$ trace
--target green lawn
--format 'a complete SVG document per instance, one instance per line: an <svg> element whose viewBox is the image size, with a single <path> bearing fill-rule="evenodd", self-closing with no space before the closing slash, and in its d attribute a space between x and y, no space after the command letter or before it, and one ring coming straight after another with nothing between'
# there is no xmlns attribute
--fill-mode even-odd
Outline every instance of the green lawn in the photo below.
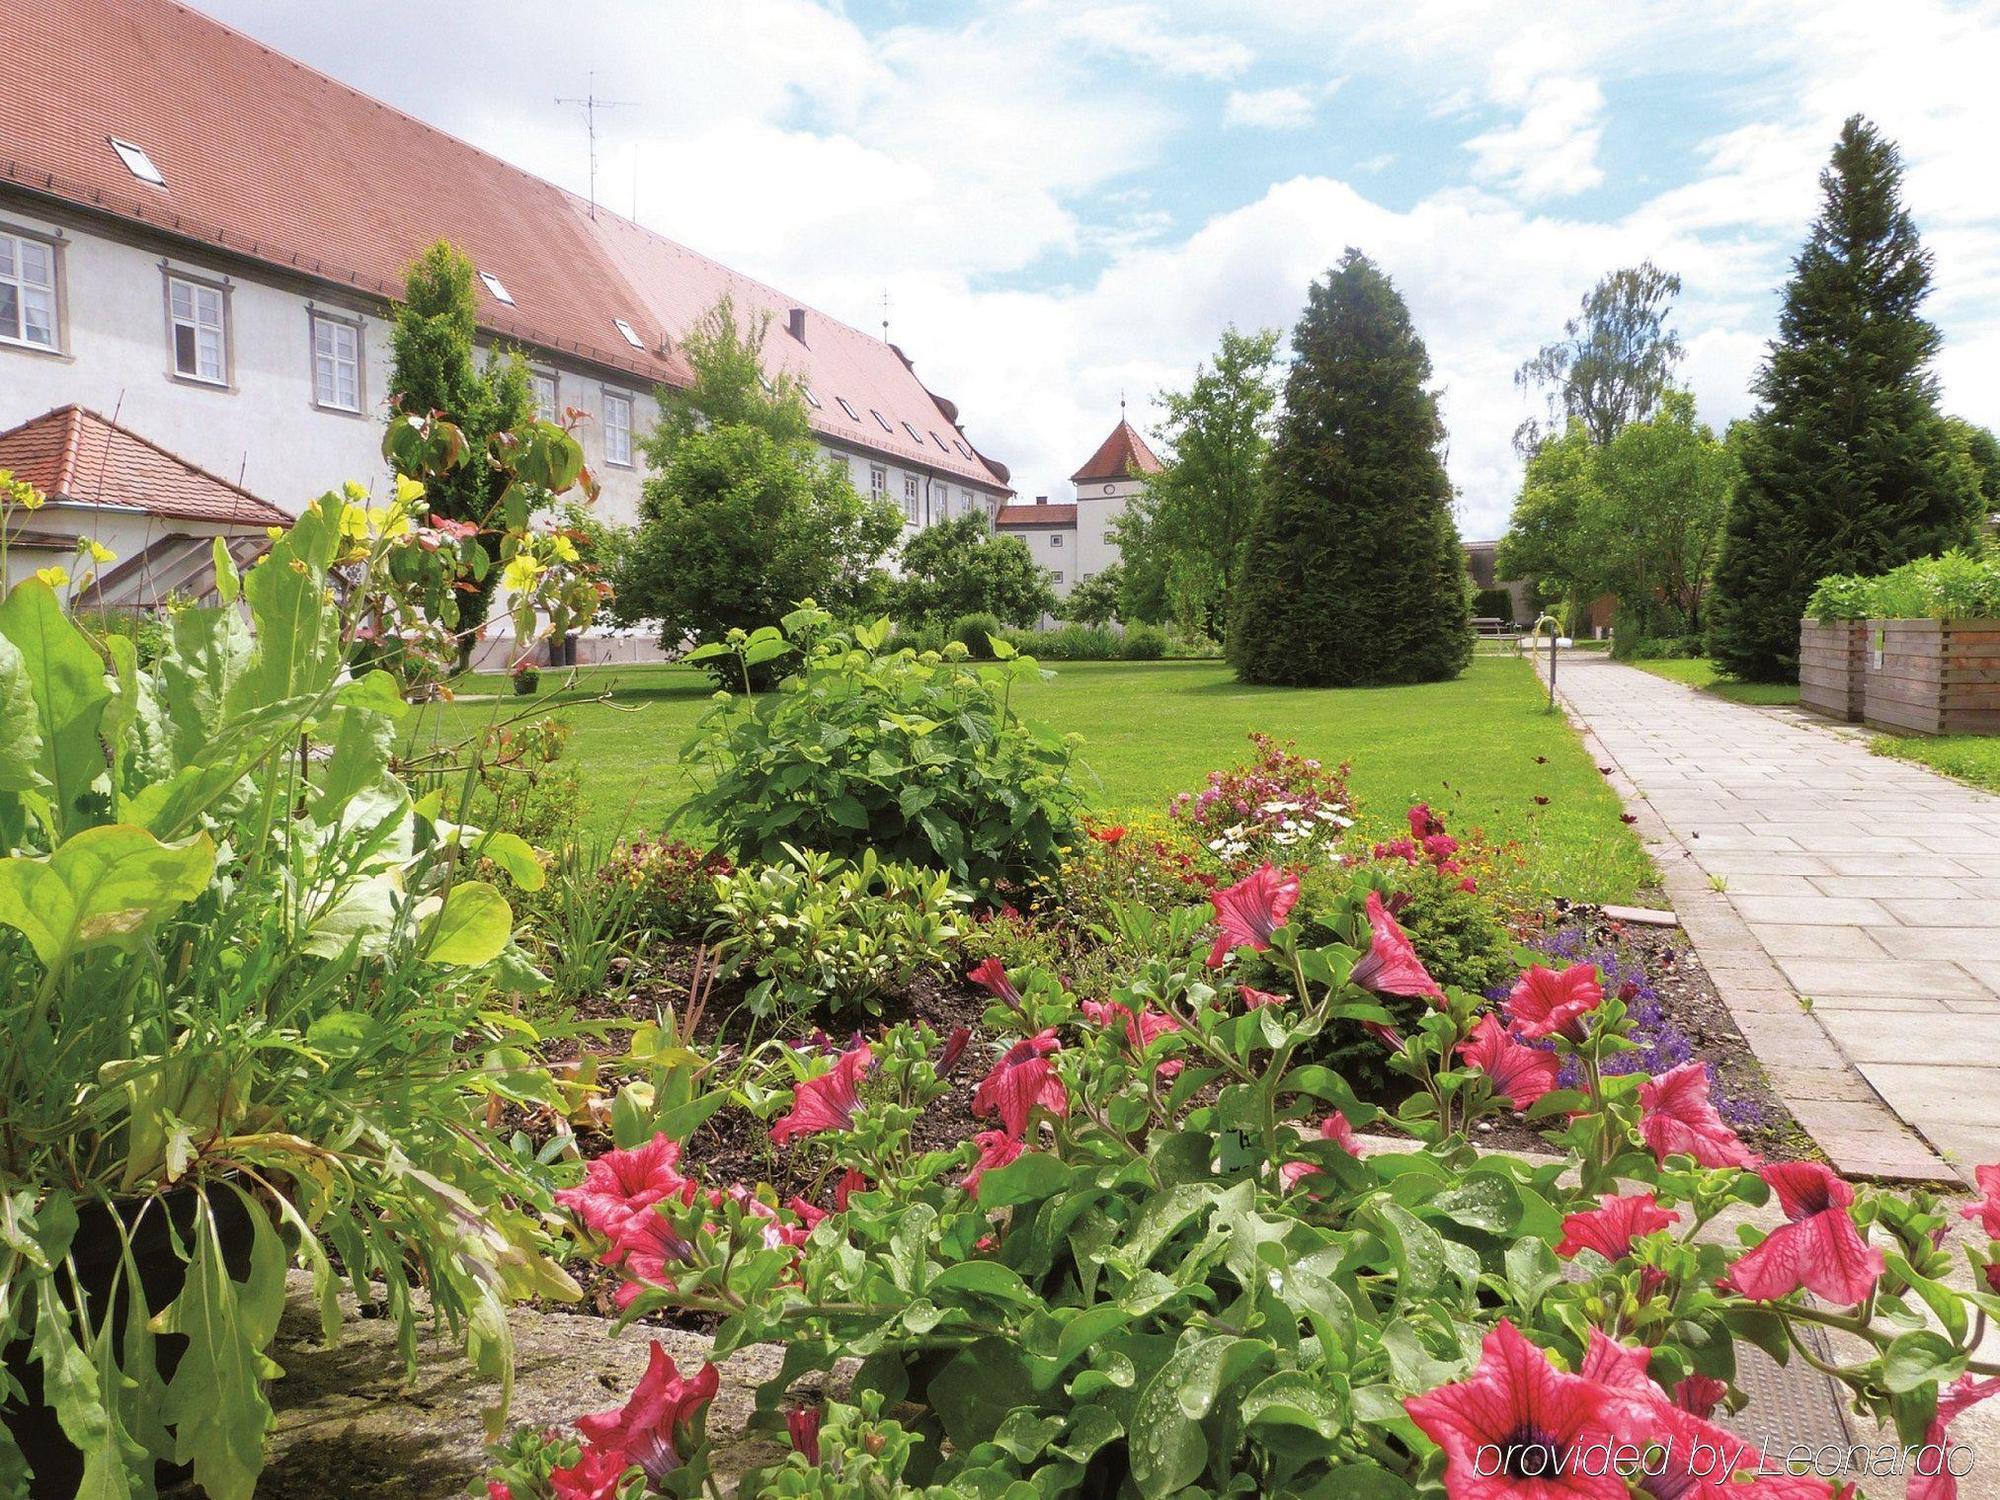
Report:
<svg viewBox="0 0 2000 1500"><path fill-rule="evenodd" d="M1398 826L1409 800L1428 799L1455 826L1479 826L1492 837L1518 840L1549 890L1583 899L1624 900L1651 877L1638 841L1619 820L1620 806L1564 721L1545 712L1545 701L1526 663L1482 657L1457 682L1406 688L1339 690L1258 689L1238 685L1227 667L1213 662L1055 664L1053 680L1016 693L1015 703L1027 716L1082 736L1092 806L1112 816L1160 810L1174 793L1203 785L1208 771L1244 759L1253 729L1296 740L1305 753L1353 765L1352 787L1367 826ZM687 668L654 666L584 669L577 694L610 693L610 702L573 702L561 711L575 725L570 758L583 768L593 830L648 826L670 810L681 795L675 756L710 694L708 680ZM428 707L412 732L420 738L457 736L496 716L519 712L522 699ZM504 678L465 682L464 692L505 690Z"/></svg>
<svg viewBox="0 0 2000 1500"><path fill-rule="evenodd" d="M1934 737L1884 735L1876 738L1870 746L1874 753L1905 759L1925 765L1938 772L2000 793L2000 736L1973 736L1969 735Z"/></svg>
<svg viewBox="0 0 2000 1500"><path fill-rule="evenodd" d="M1675 658L1658 660L1636 661L1629 664L1656 675L1677 681L1735 702L1757 706L1788 705L1798 703L1798 687L1794 684L1744 683L1719 676L1713 663L1708 658Z"/></svg>

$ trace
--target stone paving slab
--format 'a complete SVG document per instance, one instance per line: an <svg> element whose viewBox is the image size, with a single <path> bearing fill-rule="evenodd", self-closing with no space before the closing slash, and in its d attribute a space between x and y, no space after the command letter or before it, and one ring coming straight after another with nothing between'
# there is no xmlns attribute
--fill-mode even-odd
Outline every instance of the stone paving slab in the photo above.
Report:
<svg viewBox="0 0 2000 1500"><path fill-rule="evenodd" d="M1558 671L1559 692L1645 838L1686 931L1742 1031L1794 1114L1844 1173L1901 1180L1970 1180L1974 1164L2000 1160L2000 900L2000 799L1910 764L1869 754L1866 739L1793 711L1752 709L1607 660L1577 656Z"/></svg>

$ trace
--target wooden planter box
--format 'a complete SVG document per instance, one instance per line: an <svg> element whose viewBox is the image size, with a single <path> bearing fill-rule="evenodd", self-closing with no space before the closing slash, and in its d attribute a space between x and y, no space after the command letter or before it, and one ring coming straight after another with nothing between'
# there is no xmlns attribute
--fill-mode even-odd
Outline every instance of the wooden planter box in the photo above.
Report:
<svg viewBox="0 0 2000 1500"><path fill-rule="evenodd" d="M1864 716L1864 648L1869 637L1864 622L1842 620L1827 622L1809 619L1800 621L1800 707L1846 722L1861 722Z"/></svg>
<svg viewBox="0 0 2000 1500"><path fill-rule="evenodd" d="M1904 620L1868 620L1862 648L1863 718L1871 726L1917 734L2000 734L2000 620Z"/></svg>

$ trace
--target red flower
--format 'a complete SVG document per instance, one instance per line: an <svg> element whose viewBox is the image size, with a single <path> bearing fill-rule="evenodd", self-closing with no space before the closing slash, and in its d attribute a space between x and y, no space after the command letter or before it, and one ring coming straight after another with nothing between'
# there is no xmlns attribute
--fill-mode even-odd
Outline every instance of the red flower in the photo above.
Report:
<svg viewBox="0 0 2000 1500"><path fill-rule="evenodd" d="M1362 1153L1352 1126L1343 1113L1336 1112L1323 1119L1320 1129L1320 1139L1334 1144L1346 1154L1358 1159ZM1288 1191L1305 1177L1322 1174L1323 1169L1315 1163L1303 1161L1294 1161L1281 1164L1279 1175L1281 1186Z"/></svg>
<svg viewBox="0 0 2000 1500"><path fill-rule="evenodd" d="M795 1086L792 1109L773 1126L770 1133L773 1144L782 1144L792 1136L852 1128L854 1111L859 1107L858 1086L873 1064L872 1050L865 1042L843 1053L832 1069Z"/></svg>
<svg viewBox="0 0 2000 1500"><path fill-rule="evenodd" d="M1008 1135L1017 1141L1023 1139L1032 1111L1039 1106L1060 1117L1068 1112L1067 1094L1047 1057L1061 1048L1053 1028L1013 1044L976 1089L971 1106L975 1114L999 1114Z"/></svg>
<svg viewBox="0 0 2000 1500"><path fill-rule="evenodd" d="M1523 1111L1556 1086L1559 1065L1553 1053L1519 1043L1506 1032L1495 1015L1489 1012L1481 1017L1468 1039L1456 1048L1461 1058L1487 1075L1496 1095L1507 1100L1512 1108Z"/></svg>
<svg viewBox="0 0 2000 1500"><path fill-rule="evenodd" d="M1689 1155L1702 1167L1755 1167L1759 1161L1716 1112L1709 1098L1706 1065L1697 1060L1685 1063L1641 1085L1641 1134L1661 1165L1673 1154Z"/></svg>
<svg viewBox="0 0 2000 1500"><path fill-rule="evenodd" d="M619 1226L600 1263L620 1269L629 1280L620 1287L615 1300L622 1309L640 1296L647 1286L672 1288L674 1281L666 1268L690 1261L694 1248L656 1207L628 1216Z"/></svg>
<svg viewBox="0 0 2000 1500"><path fill-rule="evenodd" d="M1246 1009L1254 1009L1272 1005L1282 1005L1288 997L1276 993L1260 990L1245 984L1240 986L1240 994Z"/></svg>
<svg viewBox="0 0 2000 1500"><path fill-rule="evenodd" d="M1424 967L1405 933L1384 906L1380 893L1371 890L1367 899L1367 918L1371 932L1370 951L1357 961L1349 975L1350 982L1373 993L1411 998L1427 998L1442 1004L1446 995Z"/></svg>
<svg viewBox="0 0 2000 1500"><path fill-rule="evenodd" d="M1988 1239L2000 1239L2000 1165L1981 1165L1975 1168L1976 1181L1983 1195L1982 1200L1961 1210L1964 1219L1979 1219Z"/></svg>
<svg viewBox="0 0 2000 1500"><path fill-rule="evenodd" d="M1634 1240L1680 1221L1680 1213L1659 1208L1652 1193L1627 1196L1603 1194L1597 1209L1570 1214L1562 1221L1563 1237L1556 1250L1557 1255L1568 1259L1589 1248L1613 1263L1629 1255Z"/></svg>
<svg viewBox="0 0 2000 1500"><path fill-rule="evenodd" d="M1615 1390L1631 1392L1643 1397L1651 1397L1657 1390L1647 1373L1650 1349L1625 1346L1610 1338L1597 1328L1591 1328L1586 1349L1577 1371L1580 1377Z"/></svg>
<svg viewBox="0 0 2000 1500"><path fill-rule="evenodd" d="M488 1491L488 1500L513 1500L511 1488L503 1482L489 1480L487 1485Z"/></svg>
<svg viewBox="0 0 2000 1500"><path fill-rule="evenodd" d="M1797 1489L1783 1482L1792 1476L1779 1476L1777 1487L1766 1489L1767 1479L1755 1476L1748 1485L1735 1482L1737 1475L1761 1476L1767 1461L1758 1444L1671 1404L1649 1381L1645 1390L1620 1405L1615 1415L1622 1439L1647 1456L1634 1476L1639 1493L1654 1500L1779 1500L1780 1495L1802 1500L1809 1496L1827 1497L1826 1480L1816 1479Z"/></svg>
<svg viewBox="0 0 2000 1500"><path fill-rule="evenodd" d="M1102 843L1115 846L1127 835L1127 829L1123 826L1113 826L1091 830L1090 836L1095 840Z"/></svg>
<svg viewBox="0 0 2000 1500"><path fill-rule="evenodd" d="M853 1194L868 1189L869 1183L866 1177L856 1169L847 1168L836 1183L834 1198L836 1211L845 1211Z"/></svg>
<svg viewBox="0 0 2000 1500"><path fill-rule="evenodd" d="M1485 1338L1481 1363L1470 1378L1403 1401L1410 1418L1447 1454L1445 1488L1451 1500L1628 1500L1626 1479L1585 1451L1614 1440L1613 1423L1620 1396L1602 1385L1561 1371L1504 1319Z"/></svg>
<svg viewBox="0 0 2000 1500"><path fill-rule="evenodd" d="M1948 1424L1970 1406L2000 1392L2000 1376L1976 1382L1970 1375L1962 1375L1949 1387L1940 1393L1936 1412L1926 1431L1925 1443L1918 1462L1913 1465L1906 1492L1906 1500L1956 1500L1958 1488L1951 1466Z"/></svg>
<svg viewBox="0 0 2000 1500"><path fill-rule="evenodd" d="M1210 898L1220 929L1208 959L1208 967L1220 967L1234 950L1245 946L1259 952L1269 949L1271 936L1282 926L1298 898L1300 887L1298 878L1267 863L1237 884L1213 893Z"/></svg>
<svg viewBox="0 0 2000 1500"><path fill-rule="evenodd" d="M1180 1030L1179 1023L1171 1017L1142 1008L1136 1016L1123 1003L1084 1000L1080 1007L1088 1019L1106 1030L1122 1025L1133 1052L1142 1058L1156 1037ZM1171 1058L1158 1063L1157 1073L1163 1077L1177 1076L1183 1069L1181 1059Z"/></svg>
<svg viewBox="0 0 2000 1500"><path fill-rule="evenodd" d="M586 1444L576 1465L552 1470L548 1477L555 1500L616 1500L620 1482L632 1464L620 1450Z"/></svg>
<svg viewBox="0 0 2000 1500"><path fill-rule="evenodd" d="M644 1146L628 1150L613 1150L587 1163L582 1185L555 1193L555 1202L571 1210L589 1229L613 1239L626 1219L663 1201L677 1197L684 1204L692 1201L697 1185L677 1171L682 1146L661 1133Z"/></svg>
<svg viewBox="0 0 2000 1500"><path fill-rule="evenodd" d="M624 1407L578 1418L576 1428L586 1442L586 1458L592 1446L619 1453L626 1465L638 1464L656 1486L686 1461L683 1449L698 1441L697 1419L719 1389L717 1367L705 1362L695 1379L685 1381L661 1344L656 1341L651 1346L647 1370Z"/></svg>
<svg viewBox="0 0 2000 1500"><path fill-rule="evenodd" d="M954 1028L947 1039L935 1069L937 1077L945 1077L954 1072L963 1056L972 1034L969 1026L961 1025Z"/></svg>
<svg viewBox="0 0 2000 1500"><path fill-rule="evenodd" d="M793 1448L805 1458L808 1463L816 1467L821 1461L819 1434L823 1418L823 1409L818 1407L795 1408L787 1413L787 1429Z"/></svg>
<svg viewBox="0 0 2000 1500"><path fill-rule="evenodd" d="M1672 1393L1673 1404L1699 1418L1708 1419L1727 1396L1729 1387L1725 1381L1693 1373L1677 1382Z"/></svg>
<svg viewBox="0 0 2000 1500"><path fill-rule="evenodd" d="M1020 1156L1025 1148L1021 1141L1001 1130L989 1130L977 1133L973 1139L979 1151L979 1158L961 1182L961 1186L976 1196L979 1182L986 1172L1009 1164Z"/></svg>
<svg viewBox="0 0 2000 1500"><path fill-rule="evenodd" d="M1559 973L1539 965L1530 966L1513 988L1508 1001L1508 1011L1519 1035L1530 1040L1557 1035L1576 1043L1585 1039L1583 1017L1600 1005L1604 997L1595 965L1574 965Z"/></svg>
<svg viewBox="0 0 2000 1500"><path fill-rule="evenodd" d="M968 981L985 989L991 994L1016 1010L1020 1009L1022 1002L1020 994L1009 978L1001 961L996 957L989 957L967 973Z"/></svg>
<svg viewBox="0 0 2000 1500"><path fill-rule="evenodd" d="M1822 1163L1785 1162L1766 1165L1759 1172L1776 1193L1789 1222L1771 1231L1762 1243L1738 1259L1729 1273L1731 1283L1745 1296L1758 1301L1775 1300L1803 1287L1835 1304L1852 1307L1865 1299L1884 1270L1884 1252L1867 1246L1848 1211L1854 1200L1853 1189Z"/></svg>

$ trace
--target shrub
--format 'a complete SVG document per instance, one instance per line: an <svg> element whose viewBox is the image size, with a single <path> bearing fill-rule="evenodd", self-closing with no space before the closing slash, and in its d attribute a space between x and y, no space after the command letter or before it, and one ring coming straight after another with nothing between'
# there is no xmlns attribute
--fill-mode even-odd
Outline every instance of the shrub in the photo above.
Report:
<svg viewBox="0 0 2000 1500"><path fill-rule="evenodd" d="M1009 704L1012 683L1037 676L1036 663L1003 645L999 663L973 667L955 642L943 654L884 651L887 621L836 633L826 613L808 604L787 617L782 627L767 627L712 655L795 652L801 668L774 691L723 698L705 715L683 758L697 776L697 789L677 815L713 830L718 848L740 860L781 858L787 844L858 859L864 850L950 872L964 888L981 892L1052 869L1073 834L1082 796L1072 774L1073 741L1021 721Z"/></svg>
<svg viewBox="0 0 2000 1500"><path fill-rule="evenodd" d="M1631 661L1667 660L1702 656L1704 644L1701 636L1648 636L1635 632L1619 631L1612 640L1611 653L1615 659Z"/></svg>
<svg viewBox="0 0 2000 1500"><path fill-rule="evenodd" d="M581 822L585 804L579 769L563 763L573 726L567 720L552 716L536 720L484 727L468 749L475 768L471 794L462 816L484 828L507 831L534 845L548 846L558 843ZM456 784L446 777L419 777L434 786Z"/></svg>
<svg viewBox="0 0 2000 1500"><path fill-rule="evenodd" d="M1005 627L995 615L983 613L974 613L961 616L952 623L947 638L964 646L968 655L974 660L989 661L996 659L993 641L1003 636Z"/></svg>
<svg viewBox="0 0 2000 1500"><path fill-rule="evenodd" d="M1807 602L1806 615L1823 623L1839 620L1866 619L1870 616L1874 601L1874 580L1860 575L1836 574L1820 579Z"/></svg>
<svg viewBox="0 0 2000 1500"><path fill-rule="evenodd" d="M1222 869L1233 871L1266 860L1295 867L1334 856L1334 847L1353 820L1345 765L1329 769L1320 760L1299 754L1293 741L1279 742L1259 732L1248 736L1257 752L1254 760L1229 770L1210 771L1207 785L1198 792L1182 791L1169 804L1169 816L1187 827Z"/></svg>
<svg viewBox="0 0 2000 1500"><path fill-rule="evenodd" d="M1497 619L1505 625L1513 622L1513 593L1505 588L1496 587L1476 590L1473 597L1472 614L1477 617Z"/></svg>
<svg viewBox="0 0 2000 1500"><path fill-rule="evenodd" d="M898 621L940 623L969 615L992 615L1013 624L1030 625L1058 607L1051 573L1036 562L1020 536L996 534L984 512L974 512L916 530L902 546L899 575L889 590L889 610Z"/></svg>
<svg viewBox="0 0 2000 1500"><path fill-rule="evenodd" d="M1049 919L1082 936L1111 926L1118 905L1136 904L1158 912L1205 901L1216 882L1210 861L1187 827L1173 822L1160 822L1156 815L1151 821L1089 825L1085 837L1067 852L1056 874L1037 888L1037 907Z"/></svg>
<svg viewBox="0 0 2000 1500"><path fill-rule="evenodd" d="M1049 631L1017 631L1008 633L1007 638L1016 649L1047 660L1066 661L1099 661L1116 659L1122 652L1122 642L1118 632L1107 628L1076 625L1065 625Z"/></svg>
<svg viewBox="0 0 2000 1500"><path fill-rule="evenodd" d="M1168 642L1165 631L1155 625L1137 624L1127 629L1123 642L1123 655L1130 660L1160 660L1167 654Z"/></svg>
<svg viewBox="0 0 2000 1500"><path fill-rule="evenodd" d="M879 862L871 849L854 865L823 854L787 848L787 860L716 877L711 928L723 964L757 980L746 999L755 1013L764 1016L779 1007L801 1011L862 1006L875 1011L884 995L904 988L919 969L943 962L963 930L960 911L967 899L952 890L948 876L904 864Z"/></svg>
<svg viewBox="0 0 2000 1500"><path fill-rule="evenodd" d="M119 637L131 641L135 648L137 664L142 669L151 667L166 651L169 641L169 624L156 616L123 610L105 610L96 612L77 611L73 617L80 628L99 638Z"/></svg>
<svg viewBox="0 0 2000 1500"><path fill-rule="evenodd" d="M669 838L618 844L596 872L600 882L632 892L631 926L671 940L700 936L714 913L715 879L735 873L731 862L722 855L704 852L687 843Z"/></svg>

